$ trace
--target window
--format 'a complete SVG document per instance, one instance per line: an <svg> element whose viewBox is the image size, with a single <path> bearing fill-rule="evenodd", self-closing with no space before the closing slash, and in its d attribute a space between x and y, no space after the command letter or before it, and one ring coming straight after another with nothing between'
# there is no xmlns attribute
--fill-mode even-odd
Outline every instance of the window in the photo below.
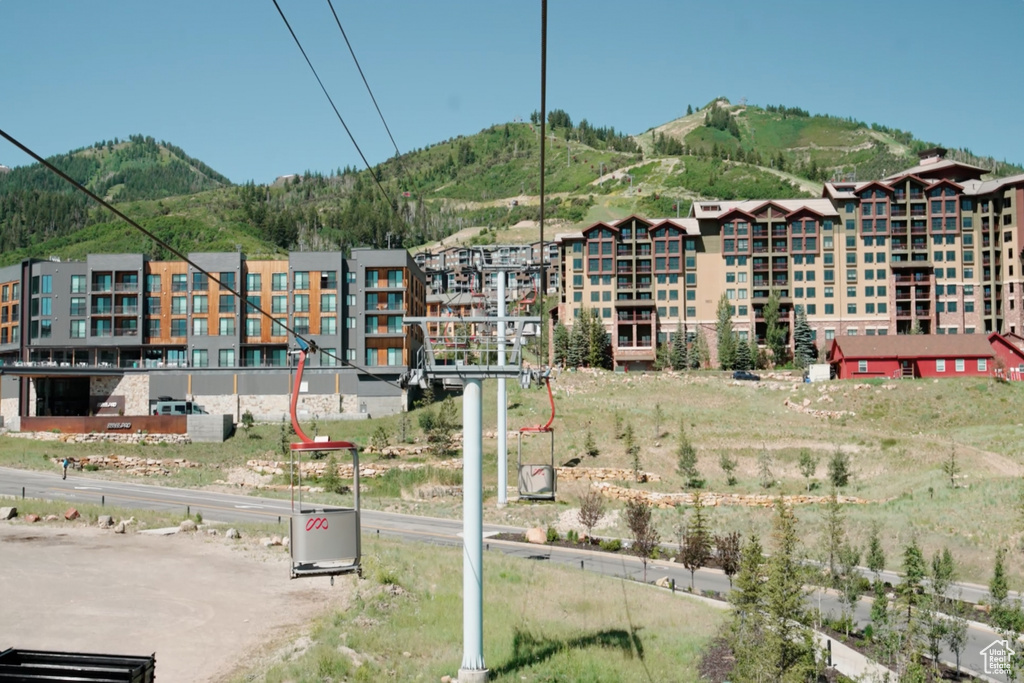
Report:
<svg viewBox="0 0 1024 683"><path fill-rule="evenodd" d="M287 273L272 273L272 291L287 291Z"/></svg>
<svg viewBox="0 0 1024 683"><path fill-rule="evenodd" d="M222 272L218 275L221 285L219 286L223 289L235 290L235 272Z"/></svg>
<svg viewBox="0 0 1024 683"><path fill-rule="evenodd" d="M338 365L339 361L338 359L337 348L332 347L328 348L322 348L320 355L320 366L334 367Z"/></svg>
<svg viewBox="0 0 1024 683"><path fill-rule="evenodd" d="M152 338L156 337L160 337L161 323L159 318L151 318L146 321L146 332L147 336ZM74 320L71 325L74 327ZM84 331L84 323L83 325L83 333Z"/></svg>
<svg viewBox="0 0 1024 683"><path fill-rule="evenodd" d="M221 295L219 298L219 313L235 313L235 302L236 296L229 294L227 295Z"/></svg>
<svg viewBox="0 0 1024 683"><path fill-rule="evenodd" d="M332 313L337 311L337 294L321 294L320 301L320 305L321 313Z"/></svg>
<svg viewBox="0 0 1024 683"><path fill-rule="evenodd" d="M261 330L262 317L258 317L254 318L246 318L246 335L250 337L260 337L262 333Z"/></svg>
<svg viewBox="0 0 1024 683"><path fill-rule="evenodd" d="M356 317L346 317L346 329L356 329Z"/></svg>
<svg viewBox="0 0 1024 683"><path fill-rule="evenodd" d="M833 315L834 313L834 305L830 303L826 303L824 306L825 315Z"/></svg>
<svg viewBox="0 0 1024 683"><path fill-rule="evenodd" d="M206 318L197 318L193 320L193 336L208 336L208 322Z"/></svg>
<svg viewBox="0 0 1024 683"><path fill-rule="evenodd" d="M175 315L183 315L187 314L187 298L183 296L178 296L176 297L172 297L171 304L171 313Z"/></svg>
<svg viewBox="0 0 1024 683"><path fill-rule="evenodd" d="M295 334L305 335L309 334L309 317L295 317L293 323Z"/></svg>
<svg viewBox="0 0 1024 683"><path fill-rule="evenodd" d="M403 286L403 271L399 269L400 270L388 270L388 287L392 288L401 287Z"/></svg>
<svg viewBox="0 0 1024 683"><path fill-rule="evenodd" d="M275 314L284 314L288 312L287 307L287 296L282 295L280 296L273 296L271 302L272 303L271 312Z"/></svg>
<svg viewBox="0 0 1024 683"><path fill-rule="evenodd" d="M70 338L83 339L86 337L86 322L83 318L82 320L72 320L70 323Z"/></svg>
<svg viewBox="0 0 1024 683"><path fill-rule="evenodd" d="M333 316L329 316L325 317L322 317L320 321L321 326L320 335L333 335L337 334L337 318Z"/></svg>
<svg viewBox="0 0 1024 683"><path fill-rule="evenodd" d="M859 360L858 363L858 373L864 373L868 372L868 360Z"/></svg>
<svg viewBox="0 0 1024 683"><path fill-rule="evenodd" d="M365 354L365 365L370 366L378 366L378 356L377 349L366 349Z"/></svg>
<svg viewBox="0 0 1024 683"><path fill-rule="evenodd" d="M183 337L187 336L187 320L183 318L171 319L171 337Z"/></svg>
<svg viewBox="0 0 1024 683"><path fill-rule="evenodd" d="M87 284L86 275L71 275L71 293L86 293ZM157 289L153 291L159 291L159 276L157 276Z"/></svg>
<svg viewBox="0 0 1024 683"><path fill-rule="evenodd" d="M941 373L946 372L945 359L936 359L936 372Z"/></svg>
<svg viewBox="0 0 1024 683"><path fill-rule="evenodd" d="M172 274L172 279L171 288L173 292L183 292L187 291L187 275L183 273L178 274Z"/></svg>
<svg viewBox="0 0 1024 683"><path fill-rule="evenodd" d="M199 314L208 313L208 297L205 295L193 295L193 314Z"/></svg>
<svg viewBox="0 0 1024 683"><path fill-rule="evenodd" d="M987 359L981 358L977 360L977 372L987 372Z"/></svg>
<svg viewBox="0 0 1024 683"><path fill-rule="evenodd" d="M294 274L294 288L297 290L308 290L310 281L309 275L309 271L296 271Z"/></svg>
<svg viewBox="0 0 1024 683"><path fill-rule="evenodd" d="M832 287L824 287L824 297L827 298L833 298L834 296L834 288Z"/></svg>
<svg viewBox="0 0 1024 683"><path fill-rule="evenodd" d="M284 319L278 319L274 318L272 322L271 327L271 336L277 337L286 336L287 332L286 325L287 321Z"/></svg>
<svg viewBox="0 0 1024 683"><path fill-rule="evenodd" d="M233 336L235 333L235 318L219 318L219 329L218 331L220 336Z"/></svg>
<svg viewBox="0 0 1024 683"><path fill-rule="evenodd" d="M235 349L221 349L218 353L218 367L234 367L235 363Z"/></svg>
<svg viewBox="0 0 1024 683"><path fill-rule="evenodd" d="M262 288L261 282L261 273L248 273L246 276L246 287L248 291L259 290Z"/></svg>
<svg viewBox="0 0 1024 683"><path fill-rule="evenodd" d="M309 294L294 294L294 313L309 313Z"/></svg>
<svg viewBox="0 0 1024 683"><path fill-rule="evenodd" d="M208 277L205 273L199 272L194 272L192 278L192 287L193 291L206 291L208 288Z"/></svg>
<svg viewBox="0 0 1024 683"><path fill-rule="evenodd" d="M964 372L965 368L965 363L964 359L956 359L955 364L955 372Z"/></svg>
<svg viewBox="0 0 1024 683"><path fill-rule="evenodd" d="M847 313L850 314L856 314L857 312L857 305L854 303L848 303L847 306Z"/></svg>
<svg viewBox="0 0 1024 683"><path fill-rule="evenodd" d="M247 303L246 310L247 314L256 314L259 312L257 307L261 307L261 296L257 295L250 295L245 298Z"/></svg>
<svg viewBox="0 0 1024 683"><path fill-rule="evenodd" d="M208 367L209 364L208 353L207 349L193 349L192 354L192 367Z"/></svg>
<svg viewBox="0 0 1024 683"><path fill-rule="evenodd" d="M365 287L377 287L378 285L379 276L378 271L374 269L375 270L367 270L365 274Z"/></svg>

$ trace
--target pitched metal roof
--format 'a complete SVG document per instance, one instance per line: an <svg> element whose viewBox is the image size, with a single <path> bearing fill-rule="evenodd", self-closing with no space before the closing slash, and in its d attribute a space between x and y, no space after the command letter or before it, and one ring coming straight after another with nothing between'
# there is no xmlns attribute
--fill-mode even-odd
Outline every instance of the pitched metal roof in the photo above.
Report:
<svg viewBox="0 0 1024 683"><path fill-rule="evenodd" d="M992 357L995 353L985 334L965 334L963 335L934 335L836 336L833 342L841 351L845 359L880 358L941 358Z"/></svg>
<svg viewBox="0 0 1024 683"><path fill-rule="evenodd" d="M823 216L837 216L838 212L832 202L826 198L812 198L808 199L734 200L727 201L717 200L696 201L692 204L691 215L698 219L710 219L717 218L732 210L737 209L751 214L767 204L774 204L789 213L806 208Z"/></svg>

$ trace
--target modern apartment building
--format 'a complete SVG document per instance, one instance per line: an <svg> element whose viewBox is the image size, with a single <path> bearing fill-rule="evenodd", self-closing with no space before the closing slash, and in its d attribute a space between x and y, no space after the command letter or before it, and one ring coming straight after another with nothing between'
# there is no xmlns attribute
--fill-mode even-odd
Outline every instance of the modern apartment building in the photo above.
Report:
<svg viewBox="0 0 1024 683"><path fill-rule="evenodd" d="M242 253L195 253L188 256L198 269L183 261L152 261L139 254L91 255L84 261L30 260L0 270L0 412L8 422L14 417L44 415L89 415L98 398L113 391L132 393L124 408L146 415L149 401L161 396L196 399L211 411L239 415L248 409L259 417L278 419L286 409L295 333L315 342L321 351L310 358L303 398L310 412L326 417L346 412L388 413L404 409L409 401L398 380L414 361L421 344L418 331L403 328L403 316L426 314L426 289L422 271L405 250L353 249L348 259L340 252L294 252L278 260L247 260Z"/></svg>
<svg viewBox="0 0 1024 683"><path fill-rule="evenodd" d="M596 310L610 332L616 366L645 367L655 360L656 344L665 342L680 324L688 334L702 328L714 352L716 307L723 292L732 304L733 326L741 338L764 338L763 308L772 292L779 294L783 319L791 326L796 307L803 307L820 346L837 335L881 335L905 333L913 329L933 334L1016 333L1024 330L1022 256L1024 245L1024 175L982 181L984 168L944 159L945 150L938 148L921 153L921 164L878 181L826 183L821 198L694 202L688 218L651 220L635 216L614 222L594 224L581 232L559 236L562 289L558 317L570 326L583 306Z"/></svg>

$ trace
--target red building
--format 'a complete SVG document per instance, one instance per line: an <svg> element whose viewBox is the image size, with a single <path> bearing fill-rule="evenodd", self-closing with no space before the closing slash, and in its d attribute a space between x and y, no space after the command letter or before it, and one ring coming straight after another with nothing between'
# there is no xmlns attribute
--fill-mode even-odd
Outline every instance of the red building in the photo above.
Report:
<svg viewBox="0 0 1024 683"><path fill-rule="evenodd" d="M928 378L970 376L989 376L993 374L998 358L1010 368L1024 362L1024 352L995 333L988 335L903 335L881 336L837 336L832 342L829 352L829 362L834 366L836 379L862 379L875 377L892 378Z"/></svg>

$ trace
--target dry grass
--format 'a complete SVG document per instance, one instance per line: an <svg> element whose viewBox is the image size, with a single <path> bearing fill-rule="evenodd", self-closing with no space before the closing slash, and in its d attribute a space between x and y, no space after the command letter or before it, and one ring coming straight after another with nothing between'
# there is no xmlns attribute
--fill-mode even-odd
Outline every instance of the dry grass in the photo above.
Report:
<svg viewBox="0 0 1024 683"><path fill-rule="evenodd" d="M686 598L668 599L663 592L635 584L489 553L485 555L484 655L492 681L696 681L699 653L725 618L721 611ZM351 610L330 615L314 624L296 654L294 645L282 643L282 655L276 663L237 675L235 681L259 680L271 682L329 680L374 681L380 680L437 681L442 675L456 675L462 655L462 578L460 550L369 539L365 546L365 580L357 582Z"/></svg>

